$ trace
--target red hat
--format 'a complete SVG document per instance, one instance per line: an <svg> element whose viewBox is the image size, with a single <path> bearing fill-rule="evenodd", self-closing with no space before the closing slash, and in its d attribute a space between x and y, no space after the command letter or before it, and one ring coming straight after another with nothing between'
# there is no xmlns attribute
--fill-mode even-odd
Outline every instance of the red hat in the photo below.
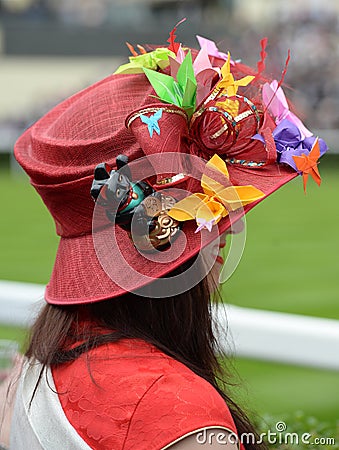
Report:
<svg viewBox="0 0 339 450"><path fill-rule="evenodd" d="M159 297L171 294L170 284L158 286L155 281L161 279L194 256L231 226L231 210L238 210L238 217L299 173L285 162L280 163L282 138L279 142L274 133L284 119L277 119L262 98L262 88L267 80L246 66L235 63L230 65L231 82L225 83L225 59L209 55L210 68L204 79L209 93L200 104L196 103L197 85L187 106L181 97L172 103L161 96L149 72L170 77L169 65L184 64L180 57L180 51L188 53L180 47L176 53L169 49L162 53L157 49L145 55L135 56L130 66L85 89L59 104L27 130L18 140L15 146L15 156L30 177L32 183L54 218L57 234L61 237L51 278L45 293L46 302L53 304L79 304L109 299L151 284L159 290ZM107 219L107 211L100 201L94 202L90 194L96 166L106 162L108 176L116 172L118 155L126 155L134 181L142 178L151 190L146 196L149 205L171 198L179 202L184 197L199 193L225 212L205 227L203 223L197 233L197 217L177 221L177 234L168 247L154 253L141 250L135 244L129 230ZM244 208L234 207L204 189L204 182L216 166L205 166L211 160L226 163L228 174L211 176L219 186L250 186L262 193L252 201L243 202ZM313 150L304 143L310 136L301 136L299 147L295 144L295 156L307 158ZM229 85L248 76L252 76L250 85L238 84L234 93ZM165 211L175 222L176 212L172 202ZM191 276L189 272L180 280L183 284ZM162 57L149 63L154 54ZM99 183L108 186L110 178ZM175 81L183 75L178 74L171 78ZM199 54L192 50L195 62ZM290 142L285 148L292 149ZM182 78L180 88L183 94Z"/></svg>

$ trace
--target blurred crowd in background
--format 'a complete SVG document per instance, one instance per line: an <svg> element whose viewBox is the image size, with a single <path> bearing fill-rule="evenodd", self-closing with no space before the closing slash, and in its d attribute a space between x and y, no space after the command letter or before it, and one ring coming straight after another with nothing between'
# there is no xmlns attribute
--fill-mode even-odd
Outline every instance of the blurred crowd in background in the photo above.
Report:
<svg viewBox="0 0 339 450"><path fill-rule="evenodd" d="M181 17L187 17L188 21L177 29L178 40L188 45L196 45L194 34L200 34L215 40L223 51L231 50L234 59L241 58L246 64L256 64L260 51L260 39L265 36L269 38L267 65L267 71L279 80L287 54L287 49L291 49L291 60L285 80L285 88L299 115L307 118L307 126L316 129L339 129L339 38L339 2L335 0L208 0L63 0L0 0L1 56L24 56L79 55L91 57L96 55L128 57L128 52L123 45L126 40L136 43L166 43L168 33ZM60 98L46 98L45 105L41 103L30 111L23 112L21 117L7 117L2 114L0 126L13 124L19 128L23 128L40 116Z"/></svg>

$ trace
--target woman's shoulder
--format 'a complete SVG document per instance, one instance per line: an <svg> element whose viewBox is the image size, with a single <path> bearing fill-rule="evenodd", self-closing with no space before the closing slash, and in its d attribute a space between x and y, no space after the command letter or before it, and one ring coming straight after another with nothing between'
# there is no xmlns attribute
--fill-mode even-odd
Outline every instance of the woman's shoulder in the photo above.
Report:
<svg viewBox="0 0 339 450"><path fill-rule="evenodd" d="M53 373L63 373L63 375L73 372L79 372L83 371L87 374L108 374L112 377L122 377L127 374L150 376L156 377L164 373L179 372L195 375L186 366L149 343L140 339L121 339L118 341L101 345L83 354L75 360L69 363L62 364L53 368Z"/></svg>
<svg viewBox="0 0 339 450"><path fill-rule="evenodd" d="M220 426L235 432L235 426L229 410L223 399L211 384L194 373L187 367L146 342L135 340L126 340L99 348L71 363L53 369L53 376L62 406L69 420L86 442L94 448L98 437L112 445L114 439L125 441L125 448L144 448L136 440L143 436L148 444L147 449L158 449L188 433L204 427ZM117 441L114 446L109 448L120 448Z"/></svg>
<svg viewBox="0 0 339 450"><path fill-rule="evenodd" d="M190 392L194 390L199 391L204 390L204 397L209 392L211 397L223 401L219 394L207 381L196 374L185 365L174 358L166 354L150 343L137 339L123 339L119 341L100 346L92 350L88 354L84 354L74 361L53 368L53 376L58 384L62 385L61 391L67 390L67 385L74 384L75 379L82 379L83 386L88 383L95 389L100 385L106 392L113 386L128 386L129 391L136 390L140 393L143 388L146 393L150 389L154 395L155 390L171 390L175 385L177 389L186 389Z"/></svg>
<svg viewBox="0 0 339 450"><path fill-rule="evenodd" d="M168 371L160 375L144 393L137 406L132 417L127 438L127 448L138 448L138 436L145 434L152 443L154 449L159 449L190 435L197 431L215 427L222 428L236 434L236 428L229 410L224 400L211 384L188 369L180 369L176 371Z"/></svg>
<svg viewBox="0 0 339 450"><path fill-rule="evenodd" d="M73 362L60 365L51 369L59 392L66 392L76 388L81 390L95 391L99 388L108 395L112 390L116 399L121 394L123 401L127 388L129 393L137 392L136 397L145 396L144 402L151 393L154 398L160 392L159 398L165 400L174 390L176 394L176 399L193 397L202 404L208 399L210 403L216 403L219 408L226 403L210 383L196 374L185 365L174 358L166 354L150 343L137 339L124 339L117 342L100 346L81 356ZM117 392L116 387L125 387Z"/></svg>

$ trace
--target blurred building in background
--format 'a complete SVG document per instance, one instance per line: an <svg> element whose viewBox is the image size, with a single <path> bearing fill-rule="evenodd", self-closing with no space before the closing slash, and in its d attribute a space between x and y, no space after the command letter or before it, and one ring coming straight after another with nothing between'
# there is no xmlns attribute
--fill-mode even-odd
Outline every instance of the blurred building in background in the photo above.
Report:
<svg viewBox="0 0 339 450"><path fill-rule="evenodd" d="M254 65L259 58L260 39L266 35L269 39L267 69L275 78L279 78L287 55L287 50L291 48L291 60L285 80L285 89L294 86L289 94L299 115L307 118L305 123L314 129L339 129L339 20L339 1L333 0L96 0L0 0L0 140L2 148L10 146L23 129L39 117L53 105L78 89L113 71L122 58L126 59L129 54L124 42L165 44L170 30L184 16L188 21L177 29L178 40L188 45L196 45L195 35L199 34L217 41L221 50L231 50L235 59L241 58L246 63Z"/></svg>

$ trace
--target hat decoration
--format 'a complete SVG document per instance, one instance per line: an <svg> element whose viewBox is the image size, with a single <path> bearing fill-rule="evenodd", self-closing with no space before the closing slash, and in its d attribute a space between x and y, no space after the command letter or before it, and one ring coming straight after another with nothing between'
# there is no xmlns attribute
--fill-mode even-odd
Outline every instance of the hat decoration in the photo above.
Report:
<svg viewBox="0 0 339 450"><path fill-rule="evenodd" d="M306 194L306 186L308 178L308 175L311 175L315 182L320 186L321 179L317 165L318 164L318 160L321 156L320 139L316 138L312 147L308 154L304 153L300 156L296 155L292 155L297 168L302 174L303 178L304 190Z"/></svg>
<svg viewBox="0 0 339 450"><path fill-rule="evenodd" d="M299 175L303 176L304 189L310 176L319 184L318 158L327 150L326 142L315 138L291 110L282 89L289 58L289 54L279 82L265 75L265 67L267 39L262 39L259 61L256 68L250 68L227 52L221 52L213 41L197 35L201 50L186 48L176 40L177 25L170 34L167 46L150 48L128 45L132 54L129 62L107 77L64 100L26 130L15 144L15 155L53 217L60 240L52 273L45 294L46 301L52 304L82 304L110 299L128 292L143 292L149 297L147 287L153 285L151 296L166 297L182 292L197 283L214 265L219 247L217 241L225 233L232 232L236 220L265 198ZM174 284L171 273L194 258L194 262Z"/></svg>
<svg viewBox="0 0 339 450"><path fill-rule="evenodd" d="M230 212L235 211L241 207L260 199L265 195L262 191L252 186L233 186L229 181L229 175L226 164L218 155L214 155L206 164L206 173L202 174L201 185L204 193L195 193L187 197L175 204L169 212L170 216L179 222L183 222L187 220L195 219L198 225L197 232L204 228L211 230L212 225L216 224ZM215 179L221 176L221 180Z"/></svg>
<svg viewBox="0 0 339 450"><path fill-rule="evenodd" d="M312 132L308 130L302 122L294 113L290 111L284 92L277 80L273 80L270 84L266 82L263 86L262 91L263 101L268 110L275 120L276 126L272 133L278 154L277 159L278 162L287 164L303 175L303 170L296 166L295 157L305 156L310 155L317 139L320 153L318 158L324 154L329 149L323 139L314 137ZM261 134L257 134L252 137L265 143L265 139ZM320 185L321 179L319 174L317 184ZM313 160L313 164L317 165L318 161Z"/></svg>
<svg viewBox="0 0 339 450"><path fill-rule="evenodd" d="M143 182L128 181L128 188L118 210L116 223L130 231L131 216L137 213L139 222L146 222L148 227L146 234L150 234L157 226L161 237L163 230L153 219L166 216L166 221L171 223L170 237L173 238L183 222L195 219L197 226L196 233L204 229L209 231L223 218L242 207L257 202L265 196L265 192L249 183L233 185L227 165L256 170L269 166L288 166L303 177L305 192L308 174L320 185L321 179L317 166L319 157L327 151L327 143L313 135L290 109L281 85L285 76L290 56L289 52L279 83L276 79L270 82L264 77L267 38L261 39L261 52L256 71L231 58L230 52L220 52L213 41L197 36L201 48L198 52L184 47L181 43L176 42L176 31L183 18L170 32L169 47L159 47L148 51L138 44L139 54L131 44L127 44L132 53L129 63L118 67L116 74L129 74L144 73L155 92L150 99L150 105L133 112L126 118L126 125L133 133L145 154L168 151L196 154L204 158L207 162L201 178L200 190L178 201L174 198L165 203L156 187ZM106 170L104 186L107 199L117 185L116 179L123 177L112 170ZM185 177L184 173L174 175L170 172L161 180L157 180L158 186L175 183ZM96 172L91 195L96 199L103 186L99 167ZM142 206L142 201L149 195L156 206L153 217L148 207ZM168 136L173 133L178 135L175 148L167 146ZM134 196L140 198L135 206L126 205L126 199ZM163 243L154 246L161 249L170 243L170 239ZM147 252L151 247L143 242L141 246Z"/></svg>
<svg viewBox="0 0 339 450"><path fill-rule="evenodd" d="M105 208L106 215L108 219L130 233L133 220L133 235L134 245L140 250L145 252L156 249L163 250L168 247L181 227L180 223L167 214L176 201L173 197L155 191L150 184L144 181L131 182L131 173L128 166L128 158L120 154L116 159L116 165L118 170L114 170L105 163L99 164L95 169L91 192L92 198Z"/></svg>

